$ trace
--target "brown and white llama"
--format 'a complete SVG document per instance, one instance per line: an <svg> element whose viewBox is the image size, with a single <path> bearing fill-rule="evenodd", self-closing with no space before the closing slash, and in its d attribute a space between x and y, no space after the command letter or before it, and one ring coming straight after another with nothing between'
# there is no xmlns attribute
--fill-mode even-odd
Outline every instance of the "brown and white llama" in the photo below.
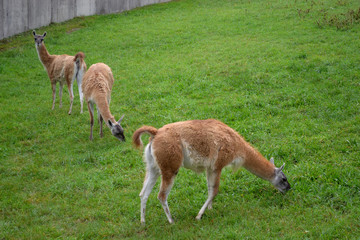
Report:
<svg viewBox="0 0 360 240"><path fill-rule="evenodd" d="M276 169L272 157L269 162L255 149L247 142L234 130L225 124L217 120L210 119L208 120L194 120L174 123L166 125L159 129L149 126L144 126L136 130L133 135L133 142L137 148L142 146L141 136L144 132L150 134L150 140L144 151L144 160L146 163L146 175L140 195L141 201L141 222L145 224L145 211L148 198L159 176L161 175L161 184L158 196L169 222L173 223L167 201L168 195L173 185L174 179L178 172L181 166L192 170L196 172L201 172L206 171L208 190L208 198L200 210L196 218L200 220L206 208L212 209L212 201L218 192L221 172L224 167L229 165L236 169L243 167L255 175L272 183L280 192L284 193L290 189L290 185L286 177L282 171L284 165Z"/></svg>
<svg viewBox="0 0 360 240"><path fill-rule="evenodd" d="M71 114L72 110L74 94L73 93L73 83L76 77L78 86L81 108L81 114L83 111L83 95L81 89L82 80L83 76L86 71L86 64L84 60L85 55L81 52L79 52L74 56L70 56L65 54L61 55L50 55L46 48L44 43L44 39L46 35L46 31L43 35L37 35L35 31L33 31L33 34L35 42L35 46L40 60L48 74L51 83L53 100L52 109L55 107L56 87L58 81L60 86L59 89L60 107L62 107L62 92L64 83L68 84L67 85L70 97L70 108L68 114Z"/></svg>
<svg viewBox="0 0 360 240"><path fill-rule="evenodd" d="M87 103L90 116L90 123L91 127L90 136L90 140L93 140L94 110L94 103L97 107L97 111L98 119L100 126L100 137L103 137L102 123L104 119L105 122L110 129L112 134L121 141L125 141L124 131L121 125L120 125L124 115L120 118L117 122L114 117L111 113L109 107L110 102L111 98L111 92L114 81L113 75L110 67L103 63L97 63L90 66L90 67L83 77L82 89L85 99Z"/></svg>

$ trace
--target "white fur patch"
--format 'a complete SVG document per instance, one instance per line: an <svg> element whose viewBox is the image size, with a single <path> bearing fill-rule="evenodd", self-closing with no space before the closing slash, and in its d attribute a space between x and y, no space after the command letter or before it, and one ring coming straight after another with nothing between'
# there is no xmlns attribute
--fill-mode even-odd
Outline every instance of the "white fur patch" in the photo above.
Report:
<svg viewBox="0 0 360 240"><path fill-rule="evenodd" d="M77 73L77 71L76 62L74 62L73 68L74 68L72 80L73 83L76 77Z"/></svg>
<svg viewBox="0 0 360 240"><path fill-rule="evenodd" d="M39 51L39 48L37 44L35 42L35 46L37 51L38 57L45 70L47 71L47 70L44 64L41 59Z"/></svg>
<svg viewBox="0 0 360 240"><path fill-rule="evenodd" d="M149 167L153 169L156 169L160 171L160 169L156 161L156 159L153 153L154 153L154 149L152 148L152 144L149 143L145 148L144 155L144 161L147 165L147 167Z"/></svg>
<svg viewBox="0 0 360 240"><path fill-rule="evenodd" d="M182 142L183 148L183 159L182 166L188 169L190 169L198 173L202 172L206 169L213 169L214 162L215 162L217 157L216 156L213 160L205 156L203 156L196 151L188 144L184 141Z"/></svg>
<svg viewBox="0 0 360 240"><path fill-rule="evenodd" d="M61 72L60 71L60 76L58 76L62 79L65 78L65 66L63 66Z"/></svg>
<svg viewBox="0 0 360 240"><path fill-rule="evenodd" d="M237 169L241 168L244 163L244 159L240 157L236 158L227 166L231 166L234 171L239 170Z"/></svg>

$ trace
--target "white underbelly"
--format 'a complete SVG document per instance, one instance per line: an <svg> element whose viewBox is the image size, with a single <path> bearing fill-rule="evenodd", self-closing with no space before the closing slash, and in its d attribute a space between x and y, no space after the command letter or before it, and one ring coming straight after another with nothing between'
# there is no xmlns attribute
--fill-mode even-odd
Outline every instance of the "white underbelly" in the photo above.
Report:
<svg viewBox="0 0 360 240"><path fill-rule="evenodd" d="M183 159L182 166L188 169L190 169L196 172L200 173L207 169L211 168L212 169L217 157L212 159L208 158L210 157L203 156L190 147L185 143L183 143Z"/></svg>
<svg viewBox="0 0 360 240"><path fill-rule="evenodd" d="M204 156L200 154L192 148L185 142L183 142L183 159L182 166L188 169L190 169L198 173L200 173L207 169L211 170L215 170L216 161L218 160L218 151L220 150L215 150L211 156L212 157L206 156ZM244 163L244 159L240 157L236 157L236 158L231 160L228 164L227 166L229 166L236 170L241 167Z"/></svg>
<svg viewBox="0 0 360 240"><path fill-rule="evenodd" d="M184 156L183 163L182 161L182 166L188 169L190 169L198 173L200 173L204 171L205 169L209 168L209 164L206 164L206 161L210 161L208 159L204 159L200 160L201 159L196 159Z"/></svg>

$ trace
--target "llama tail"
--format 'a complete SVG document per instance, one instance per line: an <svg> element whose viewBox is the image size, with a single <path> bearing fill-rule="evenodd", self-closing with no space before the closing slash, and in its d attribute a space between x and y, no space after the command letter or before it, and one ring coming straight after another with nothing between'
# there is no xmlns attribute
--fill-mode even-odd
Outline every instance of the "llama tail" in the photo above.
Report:
<svg viewBox="0 0 360 240"><path fill-rule="evenodd" d="M78 52L75 56L73 60L75 63L74 70L75 74L75 78L77 82L80 100L81 106L81 113L83 113L83 102L82 83L82 79L87 69L87 68L86 64L84 60L85 56L83 52Z"/></svg>
<svg viewBox="0 0 360 240"><path fill-rule="evenodd" d="M155 128L151 126L143 126L135 131L132 138L133 140L133 144L134 144L136 148L138 148L143 145L143 144L141 140L141 136L142 134L147 133L151 135L151 139L155 136L156 136L158 130Z"/></svg>
<svg viewBox="0 0 360 240"><path fill-rule="evenodd" d="M85 56L83 52L78 52L75 56L73 60L76 64L76 67L77 73L81 68L82 63L84 63L84 60Z"/></svg>

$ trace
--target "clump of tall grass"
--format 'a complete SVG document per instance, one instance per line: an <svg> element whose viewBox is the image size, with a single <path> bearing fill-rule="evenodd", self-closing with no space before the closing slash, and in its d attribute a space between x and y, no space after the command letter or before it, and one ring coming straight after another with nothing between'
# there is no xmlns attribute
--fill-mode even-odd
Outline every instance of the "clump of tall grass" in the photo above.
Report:
<svg viewBox="0 0 360 240"><path fill-rule="evenodd" d="M317 25L321 28L326 26L330 26L335 27L339 30L345 30L350 28L354 25L360 23L360 6L358 9L352 10L348 10L347 12L343 13L333 14L331 15L326 11L323 12L321 19L317 20Z"/></svg>

